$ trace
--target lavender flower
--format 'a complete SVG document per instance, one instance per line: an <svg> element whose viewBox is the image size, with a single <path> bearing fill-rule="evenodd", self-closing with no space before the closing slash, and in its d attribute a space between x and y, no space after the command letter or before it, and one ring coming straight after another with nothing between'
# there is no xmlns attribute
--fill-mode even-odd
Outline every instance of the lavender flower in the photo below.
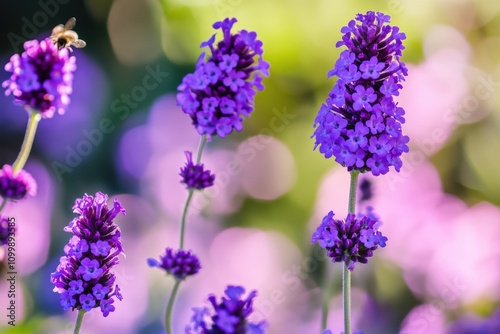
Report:
<svg viewBox="0 0 500 334"><path fill-rule="evenodd" d="M253 110L253 103L256 90L263 90L262 80L264 76L269 76L269 64L263 60L262 42L258 40L256 33L242 30L235 34L231 33L232 26L238 20L226 18L222 21L214 23L213 28L223 30L223 39L215 45L215 34L208 40L202 43L199 47L209 47L211 55L205 60L205 51L201 54L196 65L195 72L186 76L178 89L177 100L183 111L191 117L193 124L200 135L216 135L223 137L230 134L233 130L242 131L243 116L248 117Z"/></svg>
<svg viewBox="0 0 500 334"><path fill-rule="evenodd" d="M201 268L199 260L191 251L185 251L181 249L176 252L171 248L166 248L165 255L160 256L160 261L152 258L147 259L147 262L150 267L157 267L164 270L169 274L173 275L177 280L182 280L189 276L195 275Z"/></svg>
<svg viewBox="0 0 500 334"><path fill-rule="evenodd" d="M361 172L371 171L374 176L387 173L392 165L398 173L402 165L401 154L408 151L409 137L403 135L401 124L405 122L403 109L394 102L393 97L398 95L407 72L406 66L400 59L404 47L402 41L406 38L405 34L400 32L398 27L388 25L390 17L382 13L376 13L369 11L365 15L359 14L355 17L359 24L353 20L340 31L344 33L341 41L337 43L337 47L346 46L347 50L342 51L333 69L329 72L328 77L336 75L338 79L327 100L321 107L315 121L315 130L313 136L316 140L314 149L319 146L319 150L327 159L335 155L335 161L346 167L348 171L357 170Z"/></svg>
<svg viewBox="0 0 500 334"><path fill-rule="evenodd" d="M65 110L69 103L69 95L72 91L72 87L73 73L76 68L75 63L75 57L69 57L67 49L58 50L57 46L48 38L42 41L32 40L24 43L25 52L20 56L16 54L11 57L10 62L5 65L5 70L12 73L11 77L7 80L3 82L2 86L6 89L5 95L13 94L16 102L22 105L27 109L41 113L43 118L52 118L56 111L60 114L64 114Z"/></svg>
<svg viewBox="0 0 500 334"><path fill-rule="evenodd" d="M115 284L116 276L109 270L119 262L118 255L123 252L120 228L112 221L120 213L125 214L125 210L116 198L113 207L109 208L106 203L108 196L98 191L94 197L85 194L83 198L76 200L72 210L80 216L74 218L64 230L74 234L64 248L65 256L61 257L60 263L55 271L51 276L51 282L55 284L54 292L61 293L61 305L64 310L73 309L88 311L99 306L104 317L115 310L113 297L122 300L119 286Z"/></svg>
<svg viewBox="0 0 500 334"><path fill-rule="evenodd" d="M246 290L240 286L228 286L225 291L225 297L224 295L218 303L214 295L210 295L208 299L212 306L214 311L212 314L208 307L197 308L193 308L193 315L191 320L191 324L186 327L185 334L266 334L265 328L269 326L265 320L258 323L249 323L247 319L249 315L253 312L253 300L257 294L255 290L251 292L245 299L241 299Z"/></svg>
<svg viewBox="0 0 500 334"><path fill-rule="evenodd" d="M188 189L194 189L201 190L208 187L212 186L214 184L215 176L210 170L204 170L203 164L193 164L192 157L192 153L188 151L184 151L187 159L186 165L181 169L180 175L182 179L181 183L186 184Z"/></svg>
<svg viewBox="0 0 500 334"><path fill-rule="evenodd" d="M337 220L333 218L334 213L331 211L324 217L322 223L312 235L312 244L319 242L319 245L327 250L327 254L332 260L332 262L344 262L348 265L348 269L352 271L356 262L363 263L367 263L369 257L373 256L373 252L380 246L385 248L387 239L378 229L381 223L369 207L367 215L360 215L349 214L345 220Z"/></svg>
<svg viewBox="0 0 500 334"><path fill-rule="evenodd" d="M23 170L18 171L17 173L13 173L12 166L5 164L0 171L0 196L7 199L14 200L19 200L24 199L28 196L36 196L37 186L35 181L29 173Z"/></svg>
<svg viewBox="0 0 500 334"><path fill-rule="evenodd" d="M0 245L4 245L8 244L9 230L9 228L11 233L15 232L15 227L9 226L9 221L8 217L0 216Z"/></svg>

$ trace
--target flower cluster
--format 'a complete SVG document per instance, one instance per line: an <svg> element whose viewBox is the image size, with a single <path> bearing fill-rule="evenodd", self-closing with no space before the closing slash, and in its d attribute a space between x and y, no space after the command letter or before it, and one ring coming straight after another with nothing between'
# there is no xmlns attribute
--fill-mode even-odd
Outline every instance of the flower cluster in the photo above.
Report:
<svg viewBox="0 0 500 334"><path fill-rule="evenodd" d="M51 118L56 111L60 114L64 113L66 108L69 103L69 95L72 91L73 72L76 68L75 61L75 57L69 57L68 50L65 48L61 50L48 38L42 41L32 40L24 43L25 52L20 56L16 54L11 57L10 62L6 64L5 70L12 73L11 77L7 80L3 82L2 86L6 89L6 95L13 94L17 103L21 104L30 110L41 113L43 118Z"/></svg>
<svg viewBox="0 0 500 334"><path fill-rule="evenodd" d="M192 153L189 151L185 151L187 161L185 166L181 168L180 175L182 178L181 183L185 184L188 189L194 189L201 190L209 187L214 184L215 176L210 170L204 170L204 164L194 164L192 160Z"/></svg>
<svg viewBox="0 0 500 334"><path fill-rule="evenodd" d="M357 170L361 172L371 171L374 176L387 173L392 165L398 172L402 165L401 154L408 151L409 138L401 133L405 110L394 103L393 96L398 96L407 72L406 66L400 59L404 48L402 40L406 38L405 34L400 32L398 27L388 25L390 17L382 13L369 12L364 15L359 13L356 17L358 24L353 19L340 31L344 33L341 41L337 43L337 47L344 46L348 49L343 51L329 75L339 77L325 103L321 107L315 120L315 148L319 146L319 150L327 159L335 155L335 161L347 168L348 171Z"/></svg>
<svg viewBox="0 0 500 334"><path fill-rule="evenodd" d="M321 224L312 235L312 244L319 242L319 245L327 250L327 254L332 260L332 262L345 262L348 266L349 270L353 270L356 262L363 263L367 263L369 257L373 256L373 252L380 246L385 248L387 239L378 229L381 225L381 223L369 207L367 215L360 215L348 214L345 220L338 220L333 218L334 214L331 210L324 218Z"/></svg>
<svg viewBox="0 0 500 334"><path fill-rule="evenodd" d="M171 248L166 248L165 255L160 256L160 261L152 258L148 258L147 262L150 267L157 267L164 270L169 274L173 275L177 280L182 280L189 276L195 275L201 268L199 260L195 254L190 251L186 251L181 249L176 252Z"/></svg>
<svg viewBox="0 0 500 334"><path fill-rule="evenodd" d="M327 329L328 330L326 330L321 334L333 334L331 330ZM357 332L353 332L353 334L364 334L364 332L360 331L355 331ZM341 334L344 334L344 332L341 332Z"/></svg>
<svg viewBox="0 0 500 334"><path fill-rule="evenodd" d="M226 18L222 21L214 23L213 28L223 30L223 39L215 45L215 34L208 40L202 43L200 47L206 47L210 49L211 54L206 61L204 51L197 61L195 73L186 75L178 89L177 100L183 111L191 117L193 123L199 134L216 135L223 137L230 134L233 130L240 131L242 127L243 116L248 117L253 110L253 101L257 90L263 90L264 86L262 84L263 77L269 75L269 65L262 57L263 53L262 42L257 39L257 33L242 30L235 34L231 33L232 26L238 20Z"/></svg>
<svg viewBox="0 0 500 334"><path fill-rule="evenodd" d="M61 293L61 305L64 310L73 309L89 311L93 308L100 307L101 311L105 317L111 312L115 310L113 296L122 301L119 286L115 284L116 276L109 270L119 262L118 255L123 252L121 241L121 233L118 227L112 220L120 213L125 214L125 210L116 198L113 207L109 208L107 204L108 196L98 191L94 197L85 194L83 198L76 200L72 210L80 216L74 218L64 230L74 234L64 249L66 256L61 257L60 263L55 271L51 276L51 282L55 284L54 292Z"/></svg>
<svg viewBox="0 0 500 334"><path fill-rule="evenodd" d="M36 182L28 172L21 170L17 173L13 173L12 166L5 164L0 171L0 196L6 199L15 200L19 200L24 199L28 196L35 196L37 188Z"/></svg>
<svg viewBox="0 0 500 334"><path fill-rule="evenodd" d="M222 297L220 302L217 302L215 295L211 295L208 299L212 306L214 311L212 314L208 307L197 308L193 308L194 313L191 320L192 323L186 327L185 334L265 334L265 328L269 325L264 321L257 323L250 323L246 320L253 311L253 300L257 294L255 290L251 292L245 299L241 299L246 290L240 286L228 286L225 291L225 296Z"/></svg>

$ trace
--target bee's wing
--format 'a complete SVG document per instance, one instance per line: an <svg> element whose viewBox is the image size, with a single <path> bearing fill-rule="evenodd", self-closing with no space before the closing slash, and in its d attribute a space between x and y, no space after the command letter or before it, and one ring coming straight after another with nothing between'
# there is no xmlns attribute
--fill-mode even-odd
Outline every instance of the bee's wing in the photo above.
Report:
<svg viewBox="0 0 500 334"><path fill-rule="evenodd" d="M66 30L70 30L73 29L76 23L76 19L75 17L71 17L66 23L64 26L65 31Z"/></svg>
<svg viewBox="0 0 500 334"><path fill-rule="evenodd" d="M78 48L82 48L86 46L86 42L82 40L78 39L75 40L75 41L71 43L74 46Z"/></svg>
<svg viewBox="0 0 500 334"><path fill-rule="evenodd" d="M52 35L56 35L64 31L64 26L61 24L60 24L55 27L54 27L52 31Z"/></svg>

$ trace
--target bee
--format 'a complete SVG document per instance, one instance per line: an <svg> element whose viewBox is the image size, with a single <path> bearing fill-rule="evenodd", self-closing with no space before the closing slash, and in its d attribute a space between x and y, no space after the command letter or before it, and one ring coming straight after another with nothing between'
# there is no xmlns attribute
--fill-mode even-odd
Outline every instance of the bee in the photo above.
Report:
<svg viewBox="0 0 500 334"><path fill-rule="evenodd" d="M72 45L77 48L82 48L86 46L86 42L78 38L78 34L72 30L76 23L76 17L71 17L66 23L65 25L60 24L53 28L52 33L50 37L52 41L57 45L59 50L60 50L66 47L72 52L71 44Z"/></svg>

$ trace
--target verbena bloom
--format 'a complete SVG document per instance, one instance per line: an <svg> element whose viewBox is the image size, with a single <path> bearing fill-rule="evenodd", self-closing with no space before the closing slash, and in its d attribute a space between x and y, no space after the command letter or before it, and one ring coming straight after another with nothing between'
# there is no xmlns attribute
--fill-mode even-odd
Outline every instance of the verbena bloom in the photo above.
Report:
<svg viewBox="0 0 500 334"><path fill-rule="evenodd" d="M0 217L0 245L4 245L8 243L9 231L9 219L7 217L1 216ZM12 230L10 231L14 231L14 227L10 227Z"/></svg>
<svg viewBox="0 0 500 334"><path fill-rule="evenodd" d="M29 173L23 170L21 170L14 174L12 167L6 163L0 171L0 196L7 199L14 200L19 200L24 199L28 196L36 196L37 186L35 181Z"/></svg>
<svg viewBox="0 0 500 334"><path fill-rule="evenodd" d="M76 68L74 56L70 57L66 48L58 50L57 46L48 38L41 41L33 40L24 43L24 51L21 56L17 54L13 55L5 66L5 70L12 73L11 77L7 80L3 82L2 86L6 89L5 95L12 94L15 98L16 103L23 105L26 109L41 113L43 118L51 118L57 110L58 114L63 114L70 101L69 96L72 91L73 72Z"/></svg>
<svg viewBox="0 0 500 334"><path fill-rule="evenodd" d="M195 275L200 270L201 266L199 260L196 255L189 251L181 250L175 251L171 248L166 248L164 255L160 256L160 261L152 258L148 258L147 262L150 267L157 267L164 270L169 274L173 275L177 280L182 280L189 276Z"/></svg>
<svg viewBox="0 0 500 334"><path fill-rule="evenodd" d="M203 164L194 164L192 160L192 153L189 151L185 151L187 161L185 166L181 168L180 175L182 178L181 183L185 184L188 189L194 189L201 190L211 186L214 184L215 176L209 169L205 170Z"/></svg>
<svg viewBox="0 0 500 334"><path fill-rule="evenodd" d="M363 263L367 263L368 259L378 247L385 247L387 239L378 229L381 225L381 223L369 207L368 213L365 215L360 214L356 215L352 214L348 214L346 220L340 220L334 219L334 213L331 211L324 217L321 224L312 235L312 242L313 244L318 242L321 247L326 249L328 255L332 260L332 262L344 262L348 265L348 269L352 271L356 262Z"/></svg>
<svg viewBox="0 0 500 334"><path fill-rule="evenodd" d="M257 33L244 30L235 33L231 32L232 26L237 20L228 18L213 24L213 28L222 30L223 39L215 44L215 34L199 46L210 48L210 54L206 60L204 51L200 56L197 62L195 72L185 76L178 90L177 100L183 111L191 117L193 124L200 135L217 135L221 137L227 136L234 130L238 131L242 130L243 117L248 117L254 108L254 97L257 90L263 90L262 80L264 76L269 76L269 65L262 57L263 53L262 42L257 39Z"/></svg>
<svg viewBox="0 0 500 334"><path fill-rule="evenodd" d="M369 11L364 15L360 14L346 26L342 28L343 38L337 43L337 47L345 46L346 50L342 51L333 69L329 72L328 76L338 76L337 81L325 103L321 107L315 120L315 150L319 145L319 151L327 158L334 156L336 161L350 171L355 170L362 172L370 171L375 176L386 174L392 165L398 173L402 165L401 154L408 151L409 137L402 134L402 125L405 121L404 116L405 110L395 103L393 97L398 95L407 72L406 66L400 59L404 47L402 42L406 37L397 26L389 26L390 16Z"/></svg>
<svg viewBox="0 0 500 334"><path fill-rule="evenodd" d="M125 214L125 210L116 198L111 209L106 203L109 197L99 191L94 197L85 194L82 199L77 199L72 211L80 215L73 219L64 230L74 234L64 248L65 256L61 257L60 263L55 271L51 276L51 282L55 284L54 292L61 293L61 305L64 310L72 309L88 311L98 306L105 317L115 310L113 296L122 301L119 285L115 284L116 278L115 274L110 269L119 263L118 255L123 253L120 228L112 221L120 213Z"/></svg>
<svg viewBox="0 0 500 334"><path fill-rule="evenodd" d="M225 295L218 302L214 295L210 295L208 299L213 309L212 311L207 307L197 308L193 308L193 315L191 320L191 324L186 327L185 334L266 334L265 328L269 326L265 320L258 323L250 323L247 319L253 311L253 300L258 293L254 290L245 298L243 298L245 290L242 286L229 286L225 289Z"/></svg>

